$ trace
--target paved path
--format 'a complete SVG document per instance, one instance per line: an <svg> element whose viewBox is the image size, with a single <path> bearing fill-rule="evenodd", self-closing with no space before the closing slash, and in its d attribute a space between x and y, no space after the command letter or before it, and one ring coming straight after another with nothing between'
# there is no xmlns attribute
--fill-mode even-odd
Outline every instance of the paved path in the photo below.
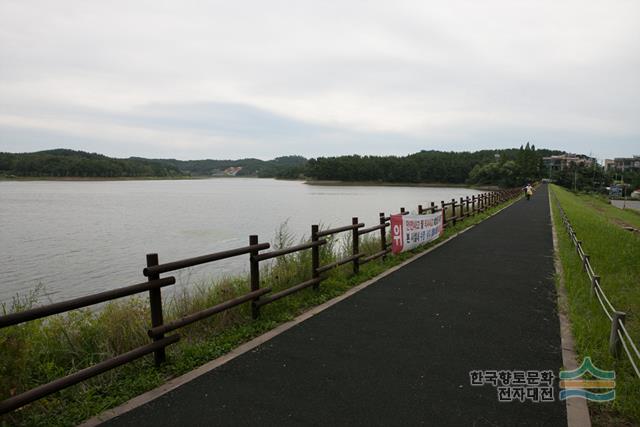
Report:
<svg viewBox="0 0 640 427"><path fill-rule="evenodd" d="M611 204L619 208L633 209L639 211L640 211L640 201L636 200L625 200L627 201L619 200L611 200Z"/></svg>
<svg viewBox="0 0 640 427"><path fill-rule="evenodd" d="M551 370L557 373L562 364L553 277L552 241L547 190L544 185L529 202L522 200L443 246L257 348L155 400L107 423L120 426L203 425L475 425L480 426L511 425L566 425L565 403L499 403L493 386L470 387L469 371L476 369L513 370Z"/></svg>

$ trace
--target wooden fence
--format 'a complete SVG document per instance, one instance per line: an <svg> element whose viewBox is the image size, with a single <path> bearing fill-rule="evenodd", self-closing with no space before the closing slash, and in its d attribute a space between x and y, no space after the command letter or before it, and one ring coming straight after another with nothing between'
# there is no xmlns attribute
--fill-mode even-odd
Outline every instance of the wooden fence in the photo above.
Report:
<svg viewBox="0 0 640 427"><path fill-rule="evenodd" d="M153 352L156 365L162 364L166 359L166 347L179 341L179 334L165 335L180 328L245 303L250 303L254 320L259 316L261 308L284 297L309 287L316 289L325 278L322 273L351 262L354 274L358 273L361 265L389 254L391 244L386 242L390 216L379 213L379 224L367 228L354 216L350 225L320 231L318 225L311 225L311 238L309 242L282 249L260 252L271 248L269 243L260 243L257 235L250 236L248 246L182 260L160 264L157 254L147 254L147 265L143 270L146 282L10 314L0 317L0 329L61 313L148 291L151 317L151 327L147 332L152 342L117 356L83 369L0 402L0 414L7 413L48 395L149 354ZM250 292L167 323L163 319L162 297L161 288L176 284L175 276L159 277L163 274L199 265L246 254L250 254ZM311 250L311 279L273 294L271 288L260 286L260 262L309 249ZM418 206L419 215L443 211L443 221L445 228L522 194L520 188L485 193L447 202L443 201L438 205L432 202L429 207ZM347 232L352 234L352 255L325 265L320 265L320 247L328 242L324 237ZM360 251L360 236L378 231L380 238L380 250L372 254L366 254ZM409 214L402 207L400 214Z"/></svg>

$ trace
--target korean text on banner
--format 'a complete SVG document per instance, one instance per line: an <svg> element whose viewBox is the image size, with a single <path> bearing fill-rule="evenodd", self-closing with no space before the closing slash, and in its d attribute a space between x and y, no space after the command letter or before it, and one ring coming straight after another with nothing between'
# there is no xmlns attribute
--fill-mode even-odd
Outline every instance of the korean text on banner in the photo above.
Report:
<svg viewBox="0 0 640 427"><path fill-rule="evenodd" d="M418 246L436 239L443 233L443 220L442 211L436 213L424 215L403 215L401 214L391 215L391 223L392 251L394 254L410 250Z"/></svg>

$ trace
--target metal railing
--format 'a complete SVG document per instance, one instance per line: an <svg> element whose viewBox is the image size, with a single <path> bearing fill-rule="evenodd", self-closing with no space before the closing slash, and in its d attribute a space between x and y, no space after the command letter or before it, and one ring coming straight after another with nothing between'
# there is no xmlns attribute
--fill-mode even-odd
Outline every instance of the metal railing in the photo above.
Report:
<svg viewBox="0 0 640 427"><path fill-rule="evenodd" d="M611 323L611 327L609 341L609 351L615 358L621 358L623 348L636 374L640 379L640 370L637 365L640 365L640 352L631 337L625 326L626 313L616 310L607 297L601 286L601 277L596 274L591 264L590 257L583 249L581 240L579 240L567 216L554 191L551 191L555 203L558 209L565 228L583 264L583 268L587 274L591 283L591 289L592 295L595 295L604 313ZM638 362L634 359L637 358Z"/></svg>
<svg viewBox="0 0 640 427"><path fill-rule="evenodd" d="M318 225L311 225L311 241L295 246L259 253L270 248L270 243L259 243L258 236L250 235L248 246L161 264L156 253L146 255L147 266L142 270L148 281L138 284L6 315L0 317L0 329L143 292L149 292L149 300L151 327L146 331L152 342L17 395L0 402L0 415L12 411L41 398L149 354L153 353L156 366L166 361L166 347L180 340L179 334L165 335L178 329L249 302L253 319L259 318L261 307L309 287L316 289L325 278L322 274L339 266L350 263L354 274L358 274L361 265L378 258L385 258L391 251L387 238L390 217L379 212L379 224L366 228L364 223L359 222L357 217L352 218L352 224L327 230L320 230ZM175 271L207 263L249 254L250 274L250 291L234 298L166 323L164 319L161 288L176 284L176 279L172 276L160 278L161 274ZM274 293L270 287L260 288L260 262L309 249L312 251L311 262L311 279ZM520 195L522 190L512 189L480 194L447 203L442 202L440 208L432 202L429 208L418 207L419 214L443 212L445 226L455 223ZM352 255L325 265L320 265L320 248L329 241L321 238L350 231L352 238ZM360 252L360 236L374 232L380 232L380 250L372 254ZM410 214L401 207L400 214Z"/></svg>

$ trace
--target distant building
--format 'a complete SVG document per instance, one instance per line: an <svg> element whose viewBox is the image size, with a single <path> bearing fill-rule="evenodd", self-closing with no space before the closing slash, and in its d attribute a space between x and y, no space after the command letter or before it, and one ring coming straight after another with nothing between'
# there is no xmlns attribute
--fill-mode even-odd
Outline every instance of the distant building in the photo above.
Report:
<svg viewBox="0 0 640 427"><path fill-rule="evenodd" d="M622 172L629 171L633 170L640 171L640 156L637 155L630 158L614 158L613 160L605 159L605 167L607 171L615 171Z"/></svg>
<svg viewBox="0 0 640 427"><path fill-rule="evenodd" d="M597 164L596 159L585 155L565 153L561 155L555 155L548 157L544 157L543 160L544 165L547 170L556 171L561 171L568 168L572 165L589 167Z"/></svg>
<svg viewBox="0 0 640 427"><path fill-rule="evenodd" d="M237 167L230 167L224 170L223 173L224 175L231 176L236 176L238 172L240 172L242 169L241 165Z"/></svg>

